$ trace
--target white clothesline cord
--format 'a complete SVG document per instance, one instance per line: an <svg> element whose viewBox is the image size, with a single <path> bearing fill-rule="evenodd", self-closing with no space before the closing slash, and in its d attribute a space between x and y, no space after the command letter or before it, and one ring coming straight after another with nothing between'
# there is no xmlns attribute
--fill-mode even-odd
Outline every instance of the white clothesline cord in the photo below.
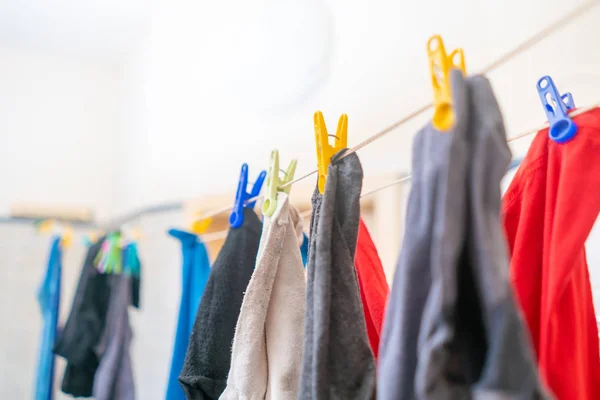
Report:
<svg viewBox="0 0 600 400"><path fill-rule="evenodd" d="M478 74L487 74L501 66L514 57L528 50L546 38L582 15L598 3L598 0L591 0L578 7L571 12L566 14L561 18L552 23L518 45L515 48L504 54L481 70ZM362 142L351 148L342 155L340 159L349 155L377 140L382 137L423 113L433 106L431 103L420 107L407 115L398 121L379 132L371 136ZM232 210L232 206L228 206L202 214L196 218L197 221L213 217ZM315 170L278 187L281 189L285 188L303 180L319 172ZM259 200L261 200L265 197L261 195L248 199L248 203ZM508 140L510 141L518 139L520 136ZM527 136L530 132L521 135Z"/></svg>
<svg viewBox="0 0 600 400"><path fill-rule="evenodd" d="M410 181L412 179L412 175L407 175L403 177L384 185L367 192L360 195L361 199L396 185ZM224 239L227 235L229 229L224 230L204 235L201 235L203 242L207 243L212 241ZM548 127L548 122L535 129L526 131L510 138L506 140L509 143L522 138L536 133ZM597 103L589 107L572 110L568 115L572 118L592 110L600 106L600 102ZM310 209L299 214L303 218L309 217L312 211Z"/></svg>

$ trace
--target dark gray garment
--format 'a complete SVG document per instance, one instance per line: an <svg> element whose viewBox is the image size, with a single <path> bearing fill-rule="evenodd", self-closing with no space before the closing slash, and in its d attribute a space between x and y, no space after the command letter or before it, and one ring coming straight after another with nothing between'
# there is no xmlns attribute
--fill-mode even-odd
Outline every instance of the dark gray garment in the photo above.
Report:
<svg viewBox="0 0 600 400"><path fill-rule="evenodd" d="M244 209L244 223L238 228L230 230L223 246L211 270L196 316L189 343L183 368L179 376L179 380L188 400L218 399L226 387L231 358L232 343L239 314L245 291L253 273L262 229L262 224L252 209Z"/></svg>
<svg viewBox="0 0 600 400"><path fill-rule="evenodd" d="M518 313L508 279L507 251L500 220L500 183L510 159L501 113L487 79L479 76L466 79L456 70L452 75L452 92L457 119L452 132L440 133L428 125L416 137L413 158L413 187L410 195L404 244L388 305L379 357L378 399L545 399L538 375L528 334Z"/></svg>
<svg viewBox="0 0 600 400"><path fill-rule="evenodd" d="M131 357L129 350L133 334L129 321L128 307L132 298L132 286L131 277L123 275L111 275L111 297L104 334L95 349L96 354L101 361L95 375L93 391L95 400L135 400L135 389Z"/></svg>
<svg viewBox="0 0 600 400"><path fill-rule="evenodd" d="M431 286L432 276L431 264L436 256L433 246L435 235L444 234L444 216L455 220L450 227L457 241L464 235L463 216L460 212L446 213L447 207L463 209L466 193L461 188L466 184L467 152L465 138L467 115L467 93L462 80L452 79L456 120L453 132L440 133L428 125L417 134L413 143L412 188L409 196L402 249L387 304L378 361L377 397L382 400L395 399L411 400L415 398L414 383L417 364L418 339L422 317ZM456 200L446 205L449 187L456 196Z"/></svg>
<svg viewBox="0 0 600 400"><path fill-rule="evenodd" d="M316 189L313 198L313 212L311 220L309 258L307 269L307 295L304 351L301 376L299 399L358 400L373 398L375 387L375 362L368 339L354 262L360 212L359 198L362 186L363 173L357 154L352 154L340 160L335 156L329 168L325 191L322 197Z"/></svg>
<svg viewBox="0 0 600 400"><path fill-rule="evenodd" d="M423 320L419 341L419 359L416 378L418 398L434 399L490 398L524 400L544 398L529 336L518 311L508 277L508 252L500 219L500 183L511 159L501 113L489 82L485 77L477 76L467 79L469 116L466 139L469 144L469 164L467 173L466 200L460 195L466 206L464 211L459 211L459 207L448 208L448 213L454 212L464 215L462 222L445 218L446 228L436 241L437 254L432 262L433 283ZM461 241L453 231L454 222L463 223ZM454 191L447 198L454 198Z"/></svg>

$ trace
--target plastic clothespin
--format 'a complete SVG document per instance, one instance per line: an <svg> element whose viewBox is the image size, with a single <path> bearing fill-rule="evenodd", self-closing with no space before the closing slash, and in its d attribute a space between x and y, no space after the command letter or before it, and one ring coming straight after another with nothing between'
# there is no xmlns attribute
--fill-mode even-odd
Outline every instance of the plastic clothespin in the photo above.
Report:
<svg viewBox="0 0 600 400"><path fill-rule="evenodd" d="M71 246L73 239L73 231L70 226L57 223L55 220L48 219L40 221L37 225L37 230L43 234L54 233L55 235L60 237L60 245L63 249L67 249Z"/></svg>
<svg viewBox="0 0 600 400"><path fill-rule="evenodd" d="M50 219L46 219L46 220L37 221L36 224L37 231L40 233L45 234L51 233L54 227L55 223L55 221Z"/></svg>
<svg viewBox="0 0 600 400"><path fill-rule="evenodd" d="M575 107L571 93L566 93L561 97L551 77L549 76L544 76L537 81L537 89L548 120L549 128L549 138L558 143L564 143L572 139L575 135L577 131L577 126L568 115L567 111Z"/></svg>
<svg viewBox="0 0 600 400"><path fill-rule="evenodd" d="M96 243L103 234L103 230L91 230L87 232L87 234L82 236L81 239L81 243L88 247L91 246Z"/></svg>
<svg viewBox="0 0 600 400"><path fill-rule="evenodd" d="M248 178L248 166L245 162L242 166L235 200L232 213L231 212L229 220L231 228L238 228L242 225L244 218L244 207L253 208L256 201L246 202L250 199L258 196L259 194L266 176L266 171L261 171L261 172L255 182L250 193L247 192Z"/></svg>
<svg viewBox="0 0 600 400"><path fill-rule="evenodd" d="M271 217L277 208L277 193L280 191L289 194L291 187L290 185L280 190L280 186L292 181L294 176L297 164L297 160L293 159L290 163L283 179L280 179L279 174L280 171L279 166L279 154L276 149L271 152L271 155L267 177L266 192L262 207L262 214Z"/></svg>
<svg viewBox="0 0 600 400"><path fill-rule="evenodd" d="M190 228L191 233L198 235L204 234L207 230L208 228L211 224L213 219L210 217L193 221Z"/></svg>
<svg viewBox="0 0 600 400"><path fill-rule="evenodd" d="M60 234L61 238L60 240L60 244L63 249L69 249L73 241L73 231L71 227L69 226L64 226L62 227L62 231Z"/></svg>
<svg viewBox="0 0 600 400"><path fill-rule="evenodd" d="M328 168L332 157L341 150L347 147L348 115L342 114L338 122L335 138L334 146L329 145L329 137L323 115L319 110L314 115L314 126L317 151L318 177L318 183L319 191L322 195L324 192Z"/></svg>
<svg viewBox="0 0 600 400"><path fill-rule="evenodd" d="M463 49L457 48L448 56L442 39L440 35L434 35L428 40L427 45L428 56L434 96L434 114L432 119L432 123L435 128L441 131L447 131L453 127L455 120L455 116L452 103L452 98L450 76L451 69L460 69L466 76L466 70L465 59Z"/></svg>

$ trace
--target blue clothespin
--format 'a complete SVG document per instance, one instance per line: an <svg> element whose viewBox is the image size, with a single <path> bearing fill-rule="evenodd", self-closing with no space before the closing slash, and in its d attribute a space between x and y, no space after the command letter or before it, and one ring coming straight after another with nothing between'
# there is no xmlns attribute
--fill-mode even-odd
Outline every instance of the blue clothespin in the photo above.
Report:
<svg viewBox="0 0 600 400"><path fill-rule="evenodd" d="M577 131L577 126L568 115L567 111L575 107L571 93L565 93L562 97L559 93L551 77L549 76L544 76L538 80L537 85L538 92L546 113L549 125L549 135L552 140L558 143L564 143L572 139L575 135Z"/></svg>
<svg viewBox="0 0 600 400"><path fill-rule="evenodd" d="M245 162L242 166L235 200L232 212L229 219L230 225L233 228L238 228L242 225L244 218L244 208L246 207L253 208L256 202L256 200L246 204L248 199L258 196L260 192L266 176L266 171L262 170L254 184L250 193L247 192L248 178L248 166Z"/></svg>

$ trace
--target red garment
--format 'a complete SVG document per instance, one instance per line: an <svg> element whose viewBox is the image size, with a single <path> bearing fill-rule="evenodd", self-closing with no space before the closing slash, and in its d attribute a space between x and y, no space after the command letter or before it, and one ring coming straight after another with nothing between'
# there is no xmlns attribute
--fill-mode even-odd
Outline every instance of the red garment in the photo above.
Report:
<svg viewBox="0 0 600 400"><path fill-rule="evenodd" d="M355 259L355 266L359 282L360 292L366 322L368 337L376 359L378 355L379 342L389 288L379 256L365 224L361 217L359 225L358 235Z"/></svg>
<svg viewBox="0 0 600 400"><path fill-rule="evenodd" d="M595 109L573 119L579 128L574 139L564 144L557 144L548 138L548 129L539 131L503 199L504 224L511 253L510 275L531 334L542 376L559 400L600 400L600 373L599 342L584 244L600 211L600 109Z"/></svg>

